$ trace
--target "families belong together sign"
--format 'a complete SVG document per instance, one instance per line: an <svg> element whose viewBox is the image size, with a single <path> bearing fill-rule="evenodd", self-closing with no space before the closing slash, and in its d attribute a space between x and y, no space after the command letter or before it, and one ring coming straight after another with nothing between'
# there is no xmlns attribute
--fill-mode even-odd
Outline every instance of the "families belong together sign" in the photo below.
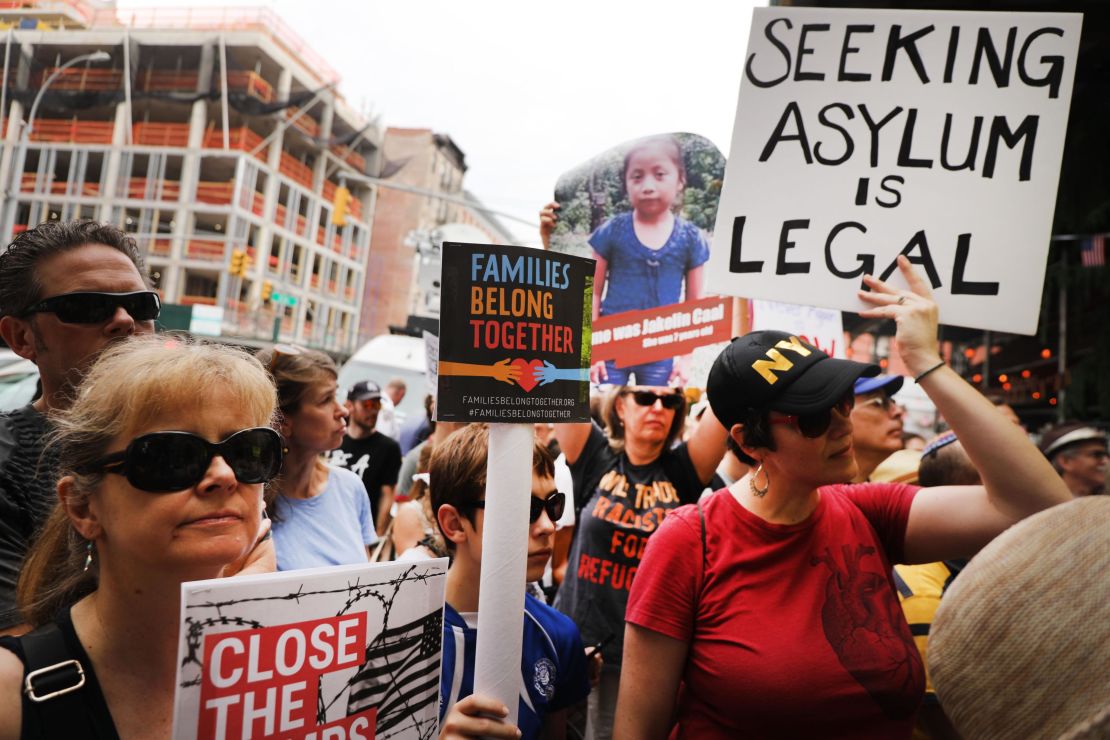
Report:
<svg viewBox="0 0 1110 740"><path fill-rule="evenodd" d="M707 281L710 292L857 311L866 307L856 294L865 273L900 282L894 258L904 253L931 284L945 324L1032 334L1036 330L1081 26L1080 14L901 11L838 9L760 8L754 13Z"/></svg>
<svg viewBox="0 0 1110 740"><path fill-rule="evenodd" d="M440 332L436 418L441 421L530 423L537 422L581 422L589 420L589 375L593 260L522 247L453 243L443 244Z"/></svg>

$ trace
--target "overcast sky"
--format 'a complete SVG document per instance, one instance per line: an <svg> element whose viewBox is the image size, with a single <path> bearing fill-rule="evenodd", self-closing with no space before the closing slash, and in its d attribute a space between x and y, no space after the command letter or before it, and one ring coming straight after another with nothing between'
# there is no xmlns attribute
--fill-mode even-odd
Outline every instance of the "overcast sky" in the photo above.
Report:
<svg viewBox="0 0 1110 740"><path fill-rule="evenodd" d="M492 0L362 0L271 0L267 2L234 2L235 7L254 4L272 8L342 75L341 91L356 110L367 106L389 126L429 128L450 135L466 155L469 168L464 184L490 207L533 221L561 173L622 141L653 133L687 131L708 137L727 156L751 14L754 0L691 0L682 4L656 0L562 0L550 3ZM511 224L521 242L538 242L533 228ZM174 3L120 0L120 8L162 6ZM228 5L208 0L192 0L193 7Z"/></svg>

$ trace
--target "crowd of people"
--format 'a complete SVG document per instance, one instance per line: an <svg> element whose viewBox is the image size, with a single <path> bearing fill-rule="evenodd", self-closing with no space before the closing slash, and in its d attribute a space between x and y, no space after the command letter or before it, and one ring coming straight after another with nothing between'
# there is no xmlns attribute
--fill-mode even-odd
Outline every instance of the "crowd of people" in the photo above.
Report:
<svg viewBox="0 0 1110 740"><path fill-rule="evenodd" d="M449 557L440 685L441 737L731 738L736 737L958 737L982 719L967 685L972 669L957 635L977 629L950 601L975 598L974 589L958 587L966 573L996 572L977 553L1005 559L1003 532L1020 521L1029 541L1059 543L1059 527L1102 519L1082 531L1096 550L1079 573L1044 570L1045 579L1094 579L1094 638L1106 633L1106 497L1074 514L1073 500L1107 492L1107 434L1094 423L1067 423L1039 435L1039 449L1007 408L985 398L939 358L937 311L927 286L903 256L898 262L907 290L868 276L864 317L892 320L900 359L948 427L944 434L910 445L897 395L905 381L870 364L837 359L787 332L759 331L734 339L714 361L704 397L667 384L674 368L606 372L622 382L597 392L593 423L536 425L526 568L530 587L522 616L522 689L515 727L499 720L510 712L499 702L474 691L474 670L489 434L486 425L436 422L430 397L423 416L401 427L392 411L407 389L392 378L366 378L343 389L330 356L285 343L256 353L154 332L160 306L133 240L113 226L84 221L48 223L21 233L0 257L0 334L10 348L38 365L42 391L31 405L0 417L0 667L0 738L167 737L172 724L181 584L193 580L364 562ZM1108 732L1108 639L1091 639L1081 659L1038 667L1039 675L1071 678L1069 702L1045 703L1055 726L1077 738ZM624 167L658 180L646 188L682 188L681 163L663 140L631 153ZM611 281L619 278L620 251L598 243ZM1041 719L1031 712L1014 730L1028 735ZM658 216L649 197L634 218ZM1054 616L1067 622L1069 604L1053 602Z"/></svg>

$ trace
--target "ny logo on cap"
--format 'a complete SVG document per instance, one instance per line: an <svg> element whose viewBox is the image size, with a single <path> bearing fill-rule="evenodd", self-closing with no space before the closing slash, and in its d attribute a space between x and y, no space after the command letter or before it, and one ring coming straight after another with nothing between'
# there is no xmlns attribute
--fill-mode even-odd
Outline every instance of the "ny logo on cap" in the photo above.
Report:
<svg viewBox="0 0 1110 740"><path fill-rule="evenodd" d="M812 351L795 336L790 336L789 340L782 340L766 352L767 360L756 360L751 367L769 384L774 385L779 379L775 372L788 373L795 365L777 349L794 352L803 357L808 357Z"/></svg>

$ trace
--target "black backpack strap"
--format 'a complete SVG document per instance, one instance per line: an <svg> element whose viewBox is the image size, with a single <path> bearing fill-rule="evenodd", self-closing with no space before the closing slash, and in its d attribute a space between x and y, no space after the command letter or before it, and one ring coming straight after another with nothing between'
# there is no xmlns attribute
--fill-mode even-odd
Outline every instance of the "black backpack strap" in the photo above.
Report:
<svg viewBox="0 0 1110 740"><path fill-rule="evenodd" d="M23 688L23 712L32 712L45 737L78 737L87 735L89 731L86 692L80 690L85 686L86 678L84 667L73 655L59 626L53 622L19 638L24 655L25 674ZM24 716L24 727L34 726L28 722L31 717Z"/></svg>

